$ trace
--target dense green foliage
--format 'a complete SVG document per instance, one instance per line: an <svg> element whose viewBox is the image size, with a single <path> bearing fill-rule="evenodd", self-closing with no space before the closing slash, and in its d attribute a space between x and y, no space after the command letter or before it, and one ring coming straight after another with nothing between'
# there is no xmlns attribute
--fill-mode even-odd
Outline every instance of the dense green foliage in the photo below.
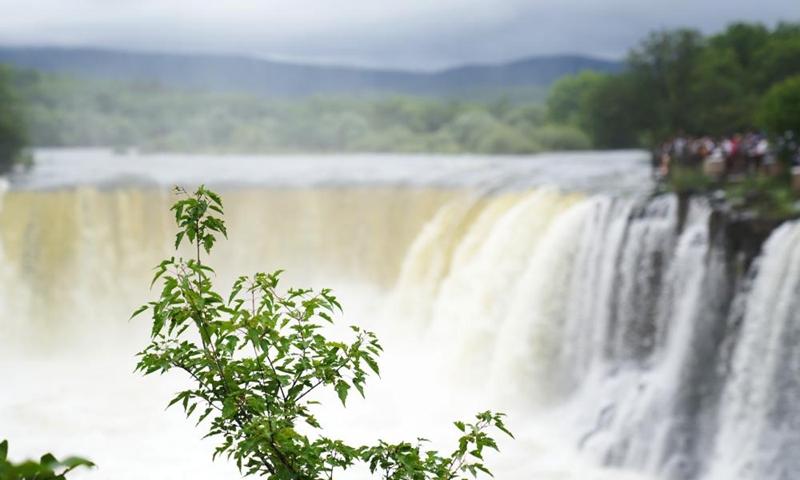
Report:
<svg viewBox="0 0 800 480"><path fill-rule="evenodd" d="M59 460L50 453L45 454L37 461L33 460L29 460L18 463L11 462L8 458L8 441L6 440L0 442L0 480L65 480L66 475L73 470L80 467L94 467L93 463L85 459L77 457L70 457L63 460Z"/></svg>
<svg viewBox="0 0 800 480"><path fill-rule="evenodd" d="M563 79L555 84L547 101L551 118L562 123L577 126L588 134L596 148L648 146L674 135L711 136L727 135L751 128L764 128L774 135L780 135L788 125L781 118L793 109L788 102L795 98L791 92L798 85L786 79L800 75L800 23L783 23L772 29L757 24L737 23L718 34L706 38L695 30L658 31L653 33L628 55L626 71L616 75L586 73ZM785 80L785 85L767 94L770 89Z"/></svg>
<svg viewBox="0 0 800 480"><path fill-rule="evenodd" d="M742 212L762 218L778 219L797 218L798 212L797 203L800 198L797 192L787 180L786 176L755 175L743 177L734 182L727 181L723 178L713 177L696 168L675 165L671 170L668 182L659 191L670 191L683 195L703 195L712 192L721 192L734 212Z"/></svg>
<svg viewBox="0 0 800 480"><path fill-rule="evenodd" d="M331 389L344 405L352 389L363 395L368 372L379 374L377 359L382 349L376 337L370 332L351 325L350 340L331 340L324 333L341 307L329 290L280 289L278 273L239 277L226 299L213 290L213 270L202 261L202 253L209 254L216 240L215 233L228 237L222 215L222 202L216 194L201 187L193 194L177 189L182 197L173 207L179 230L175 244L176 250L185 239L192 245L193 258L187 260L171 258L159 264L153 281L163 285L159 299L142 307L133 316L150 309L153 323L150 345L141 353L137 369L145 374L162 373L174 370L188 374L194 386L177 394L169 404L181 404L187 415L208 426L208 435L221 441L214 454L232 458L243 473L260 475L272 479L327 480L360 463L382 479L437 480L461 478L466 474L489 473L483 463L483 449L498 447L488 432L492 427L510 435L503 425L503 414L481 413L474 424L455 422L462 435L455 450L447 457L423 448L425 440L392 444L380 441L375 446L351 446L325 436L313 412L319 390Z"/></svg>
<svg viewBox="0 0 800 480"><path fill-rule="evenodd" d="M28 71L18 74L18 84L29 106L28 119L33 144L42 147L93 147L138 148L145 151L218 152L250 153L267 152L405 152L518 154L553 149L578 149L587 147L587 138L573 127L545 129L546 115L544 107L530 104L516 105L503 99L483 104L435 100L416 97L333 97L302 100L272 100L260 97L171 89L155 83L95 81L50 76Z"/></svg>
<svg viewBox="0 0 800 480"><path fill-rule="evenodd" d="M582 126L584 104L588 101L587 97L604 79L606 75L593 71L584 71L577 75L566 77L558 81L551 90L546 101L550 119L561 124L569 124L577 126Z"/></svg>
<svg viewBox="0 0 800 480"><path fill-rule="evenodd" d="M771 88L765 97L761 111L760 118L760 122L771 131L778 133L782 133L791 131L800 134L800 74L782 82Z"/></svg>
<svg viewBox="0 0 800 480"><path fill-rule="evenodd" d="M737 210L746 210L754 213L761 218L796 218L798 211L796 204L798 200L797 193L790 184L780 178L761 176L756 176L747 179L742 182L725 186L726 197L733 208Z"/></svg>
<svg viewBox="0 0 800 480"><path fill-rule="evenodd" d="M13 72L7 67L0 66L0 173L5 173L16 163L24 159L24 149L27 145L27 139L21 104L13 88Z"/></svg>
<svg viewBox="0 0 800 480"><path fill-rule="evenodd" d="M702 194L721 187L721 183L717 180L697 169L674 166L670 172L669 185L669 189L674 192L680 194Z"/></svg>

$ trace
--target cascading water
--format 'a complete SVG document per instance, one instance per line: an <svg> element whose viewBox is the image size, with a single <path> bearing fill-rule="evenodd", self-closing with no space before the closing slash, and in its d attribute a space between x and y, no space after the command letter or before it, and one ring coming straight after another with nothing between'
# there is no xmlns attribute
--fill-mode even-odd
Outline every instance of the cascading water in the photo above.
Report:
<svg viewBox="0 0 800 480"><path fill-rule="evenodd" d="M800 226L787 225L766 245L764 264L752 289L741 292L734 303L724 244L713 241L709 230L711 209L703 200L693 200L681 220L677 198L667 196L644 202L601 196L577 202L561 198L556 209L547 203L549 192L536 192L503 209L486 207L487 215L477 215L471 228L449 222L427 227L442 237L447 226L465 232L461 241L432 261L429 249L425 257L408 256L397 296L415 283L409 272L426 275L419 262L435 265L440 283L430 290L429 331L438 332L433 342L448 349L447 355L468 378L487 378L491 390L505 399L556 412L570 428L575 445L601 463L639 470L664 479L788 478L788 448L800 439L793 423L800 406L798 383L786 374L799 368L791 346L800 318L795 307L800 259L795 257ZM730 304L747 305L741 339L732 345L737 335L737 309ZM735 359L729 375L724 364L732 353ZM505 206L506 197L493 201ZM419 242L432 241L423 234Z"/></svg>
<svg viewBox="0 0 800 480"><path fill-rule="evenodd" d="M677 234L676 201L666 196L640 208L621 207L622 219L605 220L606 229L623 229L613 235L621 240L607 244L611 251L597 253L602 260L598 273L606 284L600 289L593 289L580 278L571 295L588 297L600 316L594 316L587 309L576 309L567 321L580 340L579 346L571 345L563 357L571 382L578 390L570 401L577 414L577 431L587 424L594 426L580 437L579 444L603 462L631 467L669 478L691 478L694 458L686 449L687 428L692 425L680 400L693 386L686 381L690 374L691 350L697 333L698 317L704 306L704 281L707 277L709 248L707 209L700 205L692 205L688 222L682 234ZM602 242L602 237L585 237L588 242ZM598 259L587 256L584 261L594 263ZM594 231L603 235L603 227ZM599 293L601 298L590 298Z"/></svg>
<svg viewBox="0 0 800 480"><path fill-rule="evenodd" d="M500 479L786 480L800 470L793 450L800 445L800 304L800 223L787 223L774 232L746 278L737 278L723 235L713 228L713 208L698 198L684 205L671 195L648 199L610 193L586 196L548 187L487 194L467 185L449 188L372 186L326 188L230 188L224 191L231 237L213 256L223 285L241 272L286 268L290 284L332 286L342 294L347 319L377 330L386 344L383 380L368 386L367 400L319 416L334 433L360 440L421 434L447 438L448 422L479 408L507 409L518 440L502 444L504 453L489 460ZM192 449L200 435L176 413L161 412L175 380L146 381L130 374L134 351L145 343L146 326L124 320L146 298L150 267L171 253L170 198L166 191L79 188L7 193L0 214L2 248L0 357L8 374L0 394L0 426L23 454L47 449L88 455L103 466L94 478L217 478L236 475L230 465L209 466L208 443Z"/></svg>
<svg viewBox="0 0 800 480"><path fill-rule="evenodd" d="M719 412L719 425L713 465L708 478L767 479L786 480L796 478L800 469L800 460L795 453L800 445L800 351L800 229L800 222L782 225L767 242L754 281L743 291L732 316L740 325Z"/></svg>

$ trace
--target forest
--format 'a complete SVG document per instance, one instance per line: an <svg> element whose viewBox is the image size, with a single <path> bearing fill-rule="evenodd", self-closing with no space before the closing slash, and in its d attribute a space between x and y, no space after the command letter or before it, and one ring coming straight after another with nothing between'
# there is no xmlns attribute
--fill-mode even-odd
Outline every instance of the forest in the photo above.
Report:
<svg viewBox="0 0 800 480"><path fill-rule="evenodd" d="M559 80L553 87L547 100L549 118L555 122L576 127L588 135L594 148L650 147L671 136L722 136L753 129L763 130L776 137L790 131L800 131L799 107L800 85L800 23L782 23L771 29L761 24L735 23L722 32L711 36L703 36L699 31L687 29L653 32L628 54L624 71L615 75L585 72Z"/></svg>
<svg viewBox="0 0 800 480"><path fill-rule="evenodd" d="M49 75L33 71L17 71L16 86L26 108L26 120L33 145L40 147L108 147L146 151L167 151L221 153L322 152L400 152L521 154L549 150L582 149L591 147L588 138L574 125L547 125L546 109L540 104L515 104L503 97L485 103L398 96L331 96L280 100L251 95L208 92L170 87L154 82L129 82L82 79Z"/></svg>

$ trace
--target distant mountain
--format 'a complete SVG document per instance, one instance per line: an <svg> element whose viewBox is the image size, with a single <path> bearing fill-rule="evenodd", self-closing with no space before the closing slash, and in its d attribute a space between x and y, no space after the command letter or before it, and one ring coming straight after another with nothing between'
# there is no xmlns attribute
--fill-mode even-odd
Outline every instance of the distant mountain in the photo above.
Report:
<svg viewBox="0 0 800 480"><path fill-rule="evenodd" d="M278 97L293 97L320 94L350 94L391 93L439 96L461 96L465 93L483 95L487 90L512 91L533 87L541 88L549 85L560 77L587 69L604 72L615 72L621 70L621 63L574 55L535 57L498 65L471 65L434 72L424 72L348 67L292 64L238 56L142 53L108 50L40 47L34 48L0 47L0 63L47 72L102 79L156 81L169 86L195 88L204 90L249 93Z"/></svg>

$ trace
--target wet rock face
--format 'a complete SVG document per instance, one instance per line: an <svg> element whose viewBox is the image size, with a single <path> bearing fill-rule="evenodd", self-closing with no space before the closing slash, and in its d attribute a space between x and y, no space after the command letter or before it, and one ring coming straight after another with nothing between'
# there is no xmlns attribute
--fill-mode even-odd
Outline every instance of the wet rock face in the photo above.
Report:
<svg viewBox="0 0 800 480"><path fill-rule="evenodd" d="M723 209L714 211L710 218L710 229L714 242L711 248L720 248L724 251L731 286L738 285L750 270L753 263L761 253L765 242L776 229L786 222L793 219L788 217L782 218L765 218Z"/></svg>
<svg viewBox="0 0 800 480"><path fill-rule="evenodd" d="M725 254L733 283L744 276L749 270L753 262L761 252L764 243L774 230L787 221L793 220L799 217L764 217L749 211L734 210L724 199L711 199L713 210L709 218L709 237L711 241L710 248L723 250ZM689 203L694 196L690 194L678 195L678 232L682 232Z"/></svg>
<svg viewBox="0 0 800 480"><path fill-rule="evenodd" d="M745 273L759 254L765 241L775 229L789 219L779 219L746 218L729 213L723 228L729 254L733 260L741 263L741 267Z"/></svg>
<svg viewBox="0 0 800 480"><path fill-rule="evenodd" d="M677 214L677 234L683 232L686 222L689 209L690 202L693 195L694 194L682 192L677 194L678 203Z"/></svg>

